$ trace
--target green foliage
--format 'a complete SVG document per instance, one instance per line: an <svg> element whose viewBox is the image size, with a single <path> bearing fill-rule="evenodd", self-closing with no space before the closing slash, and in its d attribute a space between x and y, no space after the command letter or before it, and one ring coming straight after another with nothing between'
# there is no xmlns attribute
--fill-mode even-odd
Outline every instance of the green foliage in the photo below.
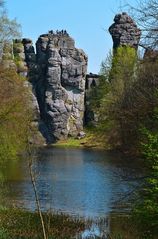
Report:
<svg viewBox="0 0 158 239"><path fill-rule="evenodd" d="M158 164L158 133L156 132L153 133L145 128L144 128L141 130L142 134L146 140L145 141L147 142L143 142L141 143L142 149L142 153L145 158L147 162L147 166L151 166L152 168Z"/></svg>
<svg viewBox="0 0 158 239"><path fill-rule="evenodd" d="M154 133L149 130L148 131L145 127L141 130L143 135L143 142L141 143L142 151L143 156L144 156L147 167L149 168L147 177L144 184L143 189L140 193L140 200L136 205L134 209L134 214L135 222L136 220L141 235L143 239L146 238L155 238L154 236L158 235L158 132Z"/></svg>
<svg viewBox="0 0 158 239"><path fill-rule="evenodd" d="M3 239L9 239L10 238L6 229L2 227L1 229L0 227L0 238Z"/></svg>
<svg viewBox="0 0 158 239"><path fill-rule="evenodd" d="M5 163L9 160L15 160L18 158L18 154L24 151L26 144L28 136L28 128L30 124L32 115L31 111L29 107L29 95L26 88L24 86L23 82L14 70L10 69L5 70L1 65L0 67L0 100L1 98L0 105L0 166L1 174L3 171L3 167L5 167Z"/></svg>
<svg viewBox="0 0 158 239"><path fill-rule="evenodd" d="M130 134L131 127L132 121L131 116L132 100L133 88L132 88L136 81L137 57L135 49L128 47L119 47L112 57L111 53L107 58L106 61L102 63L100 74L99 86L93 89L90 94L90 102L92 110L98 114L99 121L98 124L98 129L102 130L106 136L107 140L111 145L115 147L121 145L129 145L129 143L126 136ZM132 136L135 140L135 134L134 136Z"/></svg>
<svg viewBox="0 0 158 239"><path fill-rule="evenodd" d="M158 63L156 59L152 60L150 58L138 61L135 49L128 47L119 47L114 53L111 63L102 64L103 69L101 71L103 75L101 79L104 79L104 86L108 81L108 90L101 85L97 92L97 88L95 90L99 95L98 99L99 103L96 106L100 115L98 128L103 131L107 138L109 143L114 147L118 146L122 146L123 150L133 150L134 153L141 153L145 160L148 170L147 176L140 194L139 202L136 205L134 209L134 218L140 233L140 238L147 239L154 238L158 233L158 132L158 107L157 109L158 101L158 70L157 65ZM111 70L109 66L109 65L111 65Z"/></svg>
<svg viewBox="0 0 158 239"><path fill-rule="evenodd" d="M154 114L155 108L158 103L158 99L157 94L158 90L157 77L158 74L157 61L151 61L147 59L143 60L137 59L136 50L130 47L119 47L114 53L113 57L110 55L105 62L102 63L101 73L102 73L99 86L97 87L91 92L90 97L91 106L92 110L98 114L98 120L99 118L98 126L105 134L108 142L114 147L120 146L125 150L131 150L138 153L139 151L140 134L139 130L142 124L150 129L153 128Z"/></svg>
<svg viewBox="0 0 158 239"><path fill-rule="evenodd" d="M0 231L4 237L1 237L4 239L42 239L43 237L39 215L37 212L30 212L18 209L2 209L4 210L0 210ZM67 239L74 238L77 232L79 233L80 232L84 230L86 225L86 222L81 219L76 219L72 218L67 215L63 214L52 214L52 212L46 212L48 213L43 213L44 219L44 220L46 227L48 238L53 239Z"/></svg>
<svg viewBox="0 0 158 239"><path fill-rule="evenodd" d="M105 96L107 95L109 91L109 87L110 85L109 83L104 76L100 76L99 81L99 85L96 87L92 88L92 89L89 94L88 98L90 101L90 106L93 110L98 111L99 114L101 111L101 107L103 103L104 99L105 101Z"/></svg>
<svg viewBox="0 0 158 239"><path fill-rule="evenodd" d="M21 61L21 59L19 55L19 53L23 51L24 49L22 48L24 48L22 43L20 42L16 42L14 39L13 41L13 45L14 59L15 62Z"/></svg>
<svg viewBox="0 0 158 239"><path fill-rule="evenodd" d="M130 47L125 46L123 47L119 47L114 54L112 62L112 67L110 73L110 81L113 81L113 83L116 88L115 90L117 90L117 89L120 90L119 94L123 92L126 87L128 87L128 84L132 84L134 80L134 76L135 68L137 61L137 56L136 51L135 49ZM119 85L123 86L122 87L122 88L119 86ZM115 91L114 92L115 94Z"/></svg>

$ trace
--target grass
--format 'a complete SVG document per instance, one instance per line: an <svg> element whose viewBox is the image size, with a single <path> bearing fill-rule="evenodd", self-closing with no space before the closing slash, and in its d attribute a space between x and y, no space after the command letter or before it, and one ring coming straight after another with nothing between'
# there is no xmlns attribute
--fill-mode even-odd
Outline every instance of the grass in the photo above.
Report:
<svg viewBox="0 0 158 239"><path fill-rule="evenodd" d="M101 133L101 131L96 128L89 127L84 130L86 134L85 138L79 139L71 137L65 140L60 140L55 144L56 146L69 147L78 147L93 148L108 149L110 148L109 145L107 145L105 137L103 133Z"/></svg>
<svg viewBox="0 0 158 239"><path fill-rule="evenodd" d="M42 229L40 220L38 212L30 212L22 209L12 208L0 208L0 239L43 239ZM65 239L82 238L81 233L86 229L90 229L93 222L92 220L86 220L73 218L67 215L61 213L59 214L54 214L50 213L43 213L44 220L46 228L48 239ZM126 239L126 237L122 237L116 234L108 237L110 239ZM103 239L107 235L106 233L102 236L88 236L87 238ZM96 223L102 227L105 223L105 221L100 220Z"/></svg>
<svg viewBox="0 0 158 239"><path fill-rule="evenodd" d="M37 212L30 212L22 209L10 208L4 208L0 207L0 239L43 239L41 224L39 216ZM82 238L81 233L86 229L90 229L93 222L92 220L85 220L81 219L73 218L67 215L61 213L59 214L54 214L50 213L43 213L44 220L46 228L48 239L65 239ZM102 239L106 238L111 239L150 239L139 236L135 222L134 224L130 215L124 214L111 214L109 220L110 218L110 235L107 237L106 231L102 236L98 236L86 237L89 238ZM104 219L99 219L97 223L103 230L104 224L107 229L106 223ZM155 236L154 239L158 239Z"/></svg>
<svg viewBox="0 0 158 239"><path fill-rule="evenodd" d="M30 212L20 209L15 209L9 208L11 209L1 209L0 212L0 239L41 239L43 238L42 233L41 224L38 213L36 212ZM46 227L46 230L48 235L48 239L68 239L72 238L78 233L84 230L85 226L84 222L82 220L78 219L74 219L64 214L59 214L45 213L43 214Z"/></svg>

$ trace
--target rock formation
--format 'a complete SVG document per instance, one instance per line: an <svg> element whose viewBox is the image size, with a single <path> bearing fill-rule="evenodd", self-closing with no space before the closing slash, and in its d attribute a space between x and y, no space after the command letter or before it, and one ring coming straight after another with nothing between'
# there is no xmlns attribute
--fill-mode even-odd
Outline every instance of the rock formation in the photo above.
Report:
<svg viewBox="0 0 158 239"><path fill-rule="evenodd" d="M66 31L62 30L57 32L49 31L49 33L41 35L38 39L36 45L36 56L33 48L32 43L29 39L23 39L23 41L25 52L26 60L29 70L29 77L33 84L36 95L39 105L41 117L44 123L42 127L43 133L47 139L47 142L54 142L59 139L67 138L68 135L73 136L77 136L83 129L84 107L85 85L85 80L87 69L87 57L83 51L75 48L74 40L70 37Z"/></svg>
<svg viewBox="0 0 158 239"><path fill-rule="evenodd" d="M110 26L109 31L112 36L113 42L113 48L115 49L120 46L129 46L133 47L137 49L138 48L139 40L140 42L141 31L137 26L131 17L127 15L128 14L124 12L121 14L117 14L114 18L114 23Z"/></svg>
<svg viewBox="0 0 158 239"><path fill-rule="evenodd" d="M9 68L17 70L16 69L16 65L14 61L13 48L13 44L12 44L5 42L5 44L3 44L3 49L0 56L0 62L3 66L5 69Z"/></svg>
<svg viewBox="0 0 158 239"><path fill-rule="evenodd" d="M90 103L92 95L92 93L91 95L93 89L99 85L99 75L91 73L86 75L86 84L85 101L85 114L84 118L85 122L85 125L89 125L90 124L94 126L97 125L98 120L98 116L96 112L94 112L94 108L93 110Z"/></svg>
<svg viewBox="0 0 158 239"><path fill-rule="evenodd" d="M23 44L21 39L15 39L13 42L13 51L14 61L16 65L17 69L17 71L20 75L25 77L26 76L27 76L28 69L25 59L25 53Z"/></svg>
<svg viewBox="0 0 158 239"><path fill-rule="evenodd" d="M32 103L36 112L36 117L35 121L38 122L38 126L48 143L54 142L60 139L65 139L69 136L73 136L84 137L83 124L90 122L97 122L97 117L93 111L89 106L89 98L91 94L91 89L99 84L98 75L94 74L86 75L87 71L87 63L88 59L83 50L75 48L75 42L69 35L66 30L56 31L51 30L46 34L41 34L36 43L36 54L31 40L26 38L22 40L14 40L13 45L3 50L3 61L7 67L16 67L18 73L24 76L28 76L29 80L32 84ZM115 15L114 22L109 29L109 31L112 36L114 49L120 46L130 46L137 49L139 43L141 32L137 27L133 20L125 13Z"/></svg>
<svg viewBox="0 0 158 239"><path fill-rule="evenodd" d="M26 38L22 39L15 39L12 44L10 43L5 46L1 55L2 61L5 68L14 68L21 76L28 77L29 81L25 83L25 87L30 88L31 98L31 104L35 113L34 115L33 124L37 126L42 133L48 143L53 142L59 139L63 139L69 136L78 136L80 137L84 135L83 128L85 105L85 84L87 69L87 63L88 59L83 50L75 48L75 43L74 41L65 30L55 32L51 30L46 34L41 35L37 41L36 46L36 53L31 40Z"/></svg>
<svg viewBox="0 0 158 239"><path fill-rule="evenodd" d="M22 40L20 39L16 39L12 41L14 42L9 42L4 45L1 59L1 63L5 69L9 69L7 68L14 69L20 75L23 77L27 77L29 70L28 65L26 61L25 47ZM40 113L38 104L37 99L34 93L32 85L29 81L25 80L24 82L23 80L23 85L28 88L28 92L29 100L28 102L33 112L32 125L35 130L34 136L29 140L31 140L36 144L40 144L40 145L45 143L45 140L39 130L40 117Z"/></svg>

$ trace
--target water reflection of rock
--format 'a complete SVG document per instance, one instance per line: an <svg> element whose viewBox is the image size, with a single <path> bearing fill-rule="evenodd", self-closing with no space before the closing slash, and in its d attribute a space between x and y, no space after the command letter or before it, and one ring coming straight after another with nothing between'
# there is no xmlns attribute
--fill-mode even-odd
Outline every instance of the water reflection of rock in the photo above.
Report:
<svg viewBox="0 0 158 239"><path fill-rule="evenodd" d="M37 185L41 204L44 211L51 209L56 212L60 211L60 212L72 215L76 217L91 218L95 223L100 218L107 218L112 211L120 213L114 205L116 205L116 201L126 195L131 189L135 182L139 183L136 170L139 166L139 163L135 164L133 159L120 159L118 154L110 154L100 150L96 150L53 148L43 148L39 153L35 166L38 177L37 178ZM17 170L25 169L25 174L24 178L16 181L10 179L9 181L11 190L8 194L8 199L11 203L14 202L15 206L22 207L33 211L36 209L32 187L29 179L29 175L27 175L27 160L19 161L19 165L17 165ZM98 233L97 226L94 226L89 233L92 231ZM105 223L102 229L106 230ZM125 212L125 207L121 210ZM127 176L125 178L125 171Z"/></svg>

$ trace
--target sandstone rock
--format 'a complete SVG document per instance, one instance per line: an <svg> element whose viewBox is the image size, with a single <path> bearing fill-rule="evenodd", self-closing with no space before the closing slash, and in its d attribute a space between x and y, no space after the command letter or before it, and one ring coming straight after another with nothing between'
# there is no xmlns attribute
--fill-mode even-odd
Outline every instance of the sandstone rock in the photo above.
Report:
<svg viewBox="0 0 158 239"><path fill-rule="evenodd" d="M23 38L22 43L24 47L25 56L25 60L27 64L30 71L33 69L31 68L34 62L35 66L36 64L36 56L34 48L32 44L32 40L31 39Z"/></svg>
<svg viewBox="0 0 158 239"><path fill-rule="evenodd" d="M80 139L84 138L86 135L87 134L83 131L82 131L78 133L77 138Z"/></svg>
<svg viewBox="0 0 158 239"><path fill-rule="evenodd" d="M95 88L93 87L97 87L99 84L99 75L91 73L86 75L86 84L85 101L85 117L84 115L85 123L86 125L93 124L91 125L96 126L98 121L98 117L97 113L93 110L90 104L91 96L91 91Z"/></svg>
<svg viewBox="0 0 158 239"><path fill-rule="evenodd" d="M44 134L47 129L43 122L41 121L40 114L39 106L37 100L32 84L28 81L24 81L24 87L28 88L30 103L29 103L31 110L32 108L33 116L32 120L31 125L34 129L34 134L32 136L31 140L33 144L38 145L44 145L45 143L45 136Z"/></svg>
<svg viewBox="0 0 158 239"><path fill-rule="evenodd" d="M24 47L21 39L15 39L13 42L13 50L14 60L17 68L17 72L21 75L23 76L27 76L28 69L25 59L26 57L25 56Z"/></svg>
<svg viewBox="0 0 158 239"><path fill-rule="evenodd" d="M16 70L17 68L13 60L3 60L2 63L2 67L3 65L4 69L9 69L7 68L14 69Z"/></svg>
<svg viewBox="0 0 158 239"><path fill-rule="evenodd" d="M109 31L112 36L113 42L113 47L114 49L120 46L128 46L126 45L133 47L137 49L138 48L139 40L140 42L141 31L137 26L136 24L131 17L127 15L128 14L124 12L121 14L117 14L114 18L114 23L110 26Z"/></svg>
<svg viewBox="0 0 158 239"><path fill-rule="evenodd" d="M77 136L79 132L83 130L84 105L85 85L85 81L87 66L87 57L83 51L75 48L75 44L73 39L69 36L67 32L62 30L55 32L51 31L47 34L42 34L37 41L36 46L37 56L36 54L37 64L40 69L38 76L38 79L35 84L36 93L40 109L41 117L48 129L47 131L48 135L47 140L52 142L63 138L67 138L68 135Z"/></svg>

